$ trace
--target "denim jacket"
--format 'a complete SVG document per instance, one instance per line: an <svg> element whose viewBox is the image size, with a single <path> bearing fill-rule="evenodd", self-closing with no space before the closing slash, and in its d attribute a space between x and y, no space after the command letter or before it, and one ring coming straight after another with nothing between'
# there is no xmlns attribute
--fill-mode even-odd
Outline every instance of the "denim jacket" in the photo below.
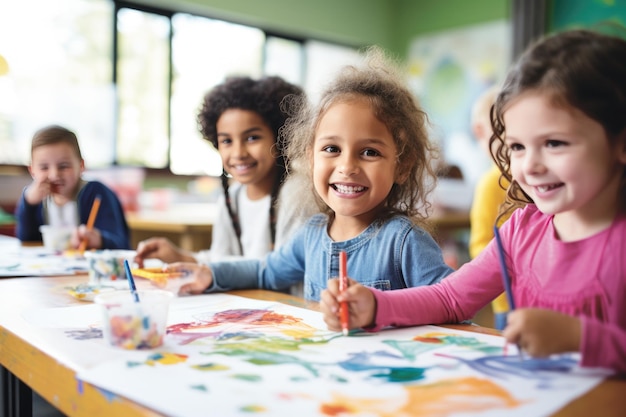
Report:
<svg viewBox="0 0 626 417"><path fill-rule="evenodd" d="M296 283L304 281L304 298L318 301L327 281L339 275L339 251L347 251L347 268L349 277L365 285L382 290L388 290L434 284L451 273L452 269L444 263L440 248L428 233L415 225L406 217L396 216L382 222L375 222L354 238L340 242L333 241L327 234L328 219L325 215L319 214L312 217L279 250L272 252L263 260L241 260L209 264L213 273L213 283L205 292L212 292L256 288L275 290L285 290Z"/></svg>

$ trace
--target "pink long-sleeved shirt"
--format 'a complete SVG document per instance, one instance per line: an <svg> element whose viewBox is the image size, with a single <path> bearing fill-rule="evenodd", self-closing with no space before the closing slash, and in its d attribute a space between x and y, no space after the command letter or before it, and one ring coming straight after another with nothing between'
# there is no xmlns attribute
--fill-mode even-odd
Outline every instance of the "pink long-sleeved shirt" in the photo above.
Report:
<svg viewBox="0 0 626 417"><path fill-rule="evenodd" d="M564 242L557 239L551 216L541 213L534 205L530 204L523 209L517 210L500 229L516 308L532 307L549 309L581 318L582 323L581 366L610 368L620 373L626 373L626 216L617 217L611 227L588 238L573 242ZM468 263L436 285L385 292L373 290L377 301L376 328L387 326L404 326L437 323L450 323L469 319L504 290L496 242L492 241L478 257Z"/></svg>

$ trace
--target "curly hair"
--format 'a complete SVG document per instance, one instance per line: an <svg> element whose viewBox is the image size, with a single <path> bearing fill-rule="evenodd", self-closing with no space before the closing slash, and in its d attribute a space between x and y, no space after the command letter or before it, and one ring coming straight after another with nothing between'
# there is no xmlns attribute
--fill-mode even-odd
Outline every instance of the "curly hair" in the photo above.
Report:
<svg viewBox="0 0 626 417"><path fill-rule="evenodd" d="M602 125L610 143L614 145L621 135L626 135L626 61L615 57L626 57L626 41L616 36L612 36L589 30L578 29L559 33L545 37L526 50L509 73L491 111L491 121L494 134L490 140L493 157L503 176L510 182L505 203L501 207L499 217L533 201L512 178L510 167L510 152L504 142L506 131L503 116L511 102L524 93L530 91L539 91L550 95L555 105L575 108ZM621 210L626 209L626 169L622 175L620 197Z"/></svg>
<svg viewBox="0 0 626 417"><path fill-rule="evenodd" d="M268 76L255 80L249 77L229 77L223 83L216 86L205 95L197 117L198 127L204 139L211 143L214 148L218 150L217 129L217 123L222 114L229 109L237 109L253 111L259 115L268 126L274 134L276 145L275 153L277 173L272 190L269 216L272 246L275 242L276 224L275 207L279 192L286 176L287 165L282 148L284 141L279 140L280 129L288 118L288 113L282 101L291 95L304 97L304 93L301 88L288 82L277 76ZM229 215L239 240L241 232L238 216L234 210L229 193L229 176L223 168L221 178Z"/></svg>
<svg viewBox="0 0 626 417"><path fill-rule="evenodd" d="M387 197L384 209L380 216L381 220L397 214L404 215L412 219L414 223L430 230L431 228L425 217L430 205L427 198L437 182L434 168L430 163L432 157L436 155L438 150L430 140L427 131L428 117L406 85L400 71L400 67L378 47L370 47L366 51L362 65L351 65L344 67L322 93L318 105L314 108L301 101L300 106L292 105L298 111L283 127L283 137L289 137L289 143L284 148L290 163L290 181L299 181L302 190L309 190L297 196L301 202L305 194L313 198L317 208L332 218L333 212L313 190L311 150L319 122L331 106L337 103L363 99L367 100L377 118L383 122L393 137L397 150L396 177L406 176L407 180L401 183L395 183Z"/></svg>

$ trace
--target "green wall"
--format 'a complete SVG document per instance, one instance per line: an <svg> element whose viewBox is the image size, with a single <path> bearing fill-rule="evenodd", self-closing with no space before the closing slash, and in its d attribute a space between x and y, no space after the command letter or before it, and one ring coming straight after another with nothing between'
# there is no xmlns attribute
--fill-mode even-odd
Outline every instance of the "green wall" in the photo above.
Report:
<svg viewBox="0 0 626 417"><path fill-rule="evenodd" d="M510 1L506 0L151 0L140 0L141 3L166 6L175 4L176 8L209 15L284 33L343 43L354 46L377 44L397 54L402 57L406 56L410 42L414 37L425 33L508 18Z"/></svg>
<svg viewBox="0 0 626 417"><path fill-rule="evenodd" d="M394 1L379 0L235 0L144 0L140 3L170 5L176 3L176 7L210 15L283 33L342 43L357 47L375 43L387 48L392 47L392 37L391 24Z"/></svg>
<svg viewBox="0 0 626 417"><path fill-rule="evenodd" d="M436 1L428 0L395 0L397 4L393 36L394 40L393 49L406 55L411 40L421 35L453 28L462 27L497 20L508 19L510 15L510 0L440 0Z"/></svg>

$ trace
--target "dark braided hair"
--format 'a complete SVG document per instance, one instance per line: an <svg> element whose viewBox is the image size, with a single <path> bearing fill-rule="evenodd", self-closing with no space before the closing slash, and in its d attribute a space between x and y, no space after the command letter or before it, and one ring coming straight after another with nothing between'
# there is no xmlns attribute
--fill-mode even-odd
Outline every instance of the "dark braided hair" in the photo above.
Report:
<svg viewBox="0 0 626 417"><path fill-rule="evenodd" d="M272 249L274 245L276 232L276 203L281 186L285 179L287 170L287 162L283 154L283 146L284 140L279 140L280 130L288 116L288 110L284 107L290 102L284 98L292 95L299 96L305 96L302 89L276 76L269 76L255 80L249 77L229 77L221 84L215 87L205 95L197 119L200 131L205 139L211 143L216 150L218 147L217 132L216 128L218 120L225 111L231 109L249 110L258 114L270 128L274 135L276 143L276 162L277 174L272 188L269 218ZM237 236L242 255L243 251L240 240L241 228L239 219L229 195L229 176L223 168L221 176L221 180L226 200L227 209Z"/></svg>

